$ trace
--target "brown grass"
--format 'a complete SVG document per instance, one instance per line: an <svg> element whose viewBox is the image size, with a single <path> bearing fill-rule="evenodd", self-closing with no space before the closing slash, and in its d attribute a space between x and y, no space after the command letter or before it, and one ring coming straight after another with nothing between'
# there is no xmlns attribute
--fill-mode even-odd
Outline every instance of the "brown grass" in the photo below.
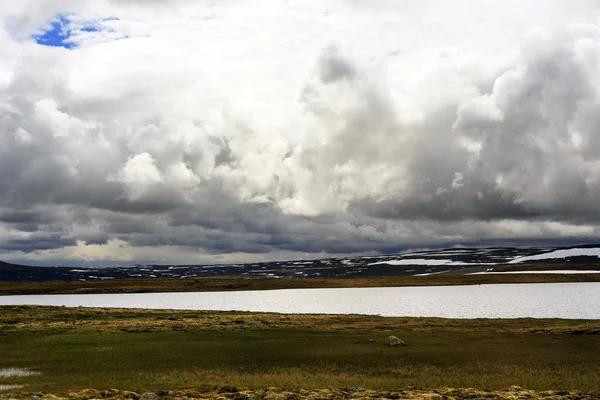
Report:
<svg viewBox="0 0 600 400"><path fill-rule="evenodd" d="M170 292L233 291L238 290L261 290L303 288L333 288L423 286L491 284L504 283L541 283L564 282L600 282L600 274L578 274L574 275L552 274L480 275L460 275L455 273L417 277L413 276L402 276L355 278L311 279L297 279L219 278L160 279L154 278L142 278L115 280L93 281L22 282L0 282L0 295L39 294L121 293ZM555 266L538 266L539 269L558 268Z"/></svg>
<svg viewBox="0 0 600 400"><path fill-rule="evenodd" d="M0 334L49 333L149 332L196 331L225 331L270 330L315 330L324 332L347 331L388 332L394 331L413 332L468 332L472 331L494 333L528 333L549 334L600 335L600 320L537 319L533 318L509 319L450 319L426 317L385 317L369 315L280 314L274 313L258 313L234 311L154 310L132 309L76 308L41 306L2 306L0 310Z"/></svg>

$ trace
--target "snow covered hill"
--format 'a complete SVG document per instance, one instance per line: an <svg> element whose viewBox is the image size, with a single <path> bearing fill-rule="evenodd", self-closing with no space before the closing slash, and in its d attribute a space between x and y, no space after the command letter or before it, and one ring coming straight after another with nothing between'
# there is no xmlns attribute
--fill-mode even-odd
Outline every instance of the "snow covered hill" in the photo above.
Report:
<svg viewBox="0 0 600 400"><path fill-rule="evenodd" d="M351 257L238 264L200 265L143 265L137 264L111 268L87 268L47 267L25 266L0 262L0 281L90 280L99 280L129 278L190 278L228 276L262 278L320 278L386 276L401 275L422 276L446 273L470 274L477 273L523 273L528 270L535 270L535 273L587 273L600 272L600 244L574 247L538 247L520 248L514 247L454 248L431 250L408 251L401 254L363 257Z"/></svg>

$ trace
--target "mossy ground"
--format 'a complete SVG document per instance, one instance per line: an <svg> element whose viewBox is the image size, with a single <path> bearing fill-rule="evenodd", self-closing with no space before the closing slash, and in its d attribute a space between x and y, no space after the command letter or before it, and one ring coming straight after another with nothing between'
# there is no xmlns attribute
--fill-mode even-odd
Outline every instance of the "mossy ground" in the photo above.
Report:
<svg viewBox="0 0 600 400"><path fill-rule="evenodd" d="M146 391L211 388L228 385L260 389L275 386L288 390L359 387L388 391L413 386L428 388L453 387L476 387L482 389L501 389L513 385L539 390L573 390L600 391L600 321L518 319L514 320L451 320L435 318L389 318L370 316L285 315L260 313L66 308L57 307L16 306L0 308L0 368L17 367L28 368L41 372L38 376L0 379L0 384L26 384L27 390L60 393L87 388L103 390L113 388L141 392ZM385 343L388 335L397 335L409 344L405 347L391 347Z"/></svg>

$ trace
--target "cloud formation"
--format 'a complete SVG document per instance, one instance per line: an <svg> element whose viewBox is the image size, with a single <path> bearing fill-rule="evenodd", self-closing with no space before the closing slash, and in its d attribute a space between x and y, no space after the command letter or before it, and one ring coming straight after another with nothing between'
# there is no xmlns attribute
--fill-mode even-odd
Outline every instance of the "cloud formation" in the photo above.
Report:
<svg viewBox="0 0 600 400"><path fill-rule="evenodd" d="M412 247L508 240L592 240L598 236L600 213L594 201L600 197L600 147L599 116L600 5L592 1L527 3L531 14L516 2L487 1L478 6L466 0L460 14L435 0L417 6L403 2L318 1L140 2L39 1L33 13L30 2L18 2L1 11L0 107L0 258L48 260L203 262L313 257L328 254L390 252ZM33 40L60 14L67 17L73 49L42 46Z"/></svg>

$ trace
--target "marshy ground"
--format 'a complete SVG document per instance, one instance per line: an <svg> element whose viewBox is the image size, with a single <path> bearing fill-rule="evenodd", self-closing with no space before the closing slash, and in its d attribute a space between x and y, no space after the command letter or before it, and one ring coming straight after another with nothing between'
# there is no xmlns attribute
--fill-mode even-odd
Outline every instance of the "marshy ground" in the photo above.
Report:
<svg viewBox="0 0 600 400"><path fill-rule="evenodd" d="M193 397L256 398L372 398L381 397L410 398L408 394L398 394L406 387L437 388L479 388L481 394L474 396L472 391L461 396L424 390L417 398L519 398L520 394L550 398L599 398L600 386L600 321L529 319L494 320L490 319L454 320L435 318L395 318L349 315L287 315L262 313L70 308L31 306L0 307L0 368L26 368L40 375L0 378L0 385L27 385L18 391L53 393L74 398L123 397L136 398L148 390L170 398L181 398L193 392ZM404 347L392 347L387 344L388 335L397 335L409 344ZM537 392L506 391L510 385L517 385ZM81 391L90 388L100 391L118 388L113 392L96 392L88 397Z"/></svg>

